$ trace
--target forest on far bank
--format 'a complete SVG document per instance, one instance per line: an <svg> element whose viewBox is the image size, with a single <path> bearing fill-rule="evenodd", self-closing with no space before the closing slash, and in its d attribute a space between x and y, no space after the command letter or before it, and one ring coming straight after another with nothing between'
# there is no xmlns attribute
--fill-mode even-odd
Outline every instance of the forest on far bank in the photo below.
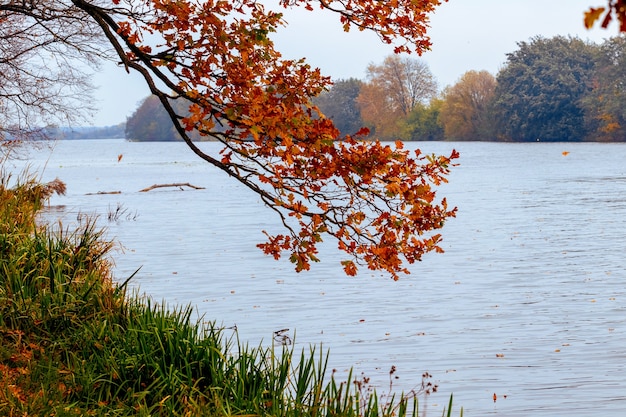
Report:
<svg viewBox="0 0 626 417"><path fill-rule="evenodd" d="M495 141L518 142L590 141L613 142L626 141L626 39L621 35L598 44L571 37L556 36L552 38L536 37L518 44L518 49L508 54L506 61L496 76L486 71L468 71L454 84L440 90L435 77L425 62L419 59L394 55L389 56L382 63L368 65L366 80L353 78L336 80L331 88L313 100L323 114L332 119L342 135L354 134L364 127L370 129L370 137L383 140L424 141ZM125 131L126 139L141 141L172 141L181 139L156 96L149 96L127 120ZM175 102L175 106L185 107L184 102Z"/></svg>

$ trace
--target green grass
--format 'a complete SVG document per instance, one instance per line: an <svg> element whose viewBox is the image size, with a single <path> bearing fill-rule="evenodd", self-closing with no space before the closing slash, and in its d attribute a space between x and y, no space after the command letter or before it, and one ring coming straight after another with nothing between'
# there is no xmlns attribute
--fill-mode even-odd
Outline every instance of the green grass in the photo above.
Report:
<svg viewBox="0 0 626 417"><path fill-rule="evenodd" d="M3 174L0 183L0 415L13 416L296 416L326 417L417 416L420 392L381 397L350 373L347 382L338 382L327 369L328 353L314 346L296 353L293 346L249 346L240 342L236 333L226 333L214 324L192 319L192 307L170 307L127 292L125 283L117 285L112 281L110 253L115 244L106 240L94 221L87 221L74 231L60 225L51 226L37 225L37 216L50 192L50 185L41 185L25 176L9 187L10 176ZM451 416L452 400L451 396L446 415Z"/></svg>

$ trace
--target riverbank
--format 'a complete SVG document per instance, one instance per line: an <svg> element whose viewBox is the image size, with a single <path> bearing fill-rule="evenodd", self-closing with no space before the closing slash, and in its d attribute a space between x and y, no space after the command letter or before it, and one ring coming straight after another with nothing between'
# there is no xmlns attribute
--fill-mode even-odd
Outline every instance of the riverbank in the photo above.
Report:
<svg viewBox="0 0 626 417"><path fill-rule="evenodd" d="M37 224L37 215L52 192L65 192L61 182L40 184L28 177L19 178L13 185L9 175L0 178L0 415L30 415L201 416L247 415L264 416L391 416L418 415L418 398L434 389L426 377L420 391L392 396L378 396L365 377L347 379L350 383L335 381L326 366L328 356L317 347L297 353L288 345L251 347L240 343L236 335L228 336L213 322L193 321L191 307L168 307L128 292L125 287L132 275L120 285L112 280L110 252L115 244L105 239L93 220L84 219L76 230Z"/></svg>

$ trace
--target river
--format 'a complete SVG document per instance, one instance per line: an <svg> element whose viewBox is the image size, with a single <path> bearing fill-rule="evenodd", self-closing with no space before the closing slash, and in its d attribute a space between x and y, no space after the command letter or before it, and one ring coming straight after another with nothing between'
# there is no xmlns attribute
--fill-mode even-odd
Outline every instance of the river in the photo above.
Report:
<svg viewBox="0 0 626 417"><path fill-rule="evenodd" d="M330 366L343 373L352 365L358 376L362 371L382 393L389 391L389 368L396 365L393 391L408 390L420 382L422 373L428 371L440 389L427 400L429 414L439 415L450 393L454 393L454 416L463 405L465 416L626 416L626 237L626 144L408 143L426 152L447 153L454 147L462 154L447 183L438 192L460 211L442 230L444 254L428 254L396 283L384 275L363 271L355 278L345 277L338 262L342 258L331 242L321 250L322 261L308 272L296 274L287 259L277 261L265 256L254 246L263 240L262 230L281 231L278 219L250 192L199 159L179 143L133 143L120 140L60 141L52 147L29 151L28 163L44 182L58 177L67 183L68 194L51 199L51 214L70 225L83 215L98 215L109 236L117 239L123 249L114 254L116 279L122 281L140 267L132 287L172 306L192 303L204 320L214 320L226 328L237 327L240 340L268 345L279 329L303 347L320 343L330 351ZM151 184L186 182L205 188L200 190L169 188L138 192ZM12 161L18 170L26 161ZM117 210L117 220L106 219ZM116 191L120 194L93 194ZM217 144L202 144L209 149Z"/></svg>

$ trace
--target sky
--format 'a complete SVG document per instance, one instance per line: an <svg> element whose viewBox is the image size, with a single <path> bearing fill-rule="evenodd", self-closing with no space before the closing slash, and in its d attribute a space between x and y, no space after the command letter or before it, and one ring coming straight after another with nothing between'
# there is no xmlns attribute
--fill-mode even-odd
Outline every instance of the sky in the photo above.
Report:
<svg viewBox="0 0 626 417"><path fill-rule="evenodd" d="M590 7L606 6L608 0L450 0L440 6L431 17L429 35L433 44L431 50L419 57L411 55L426 62L438 82L440 89L453 84L468 70L486 70L495 75L506 61L506 54L517 50L517 42L526 41L536 36L552 37L558 35L575 36L598 43L618 33L615 23L607 29L585 30L583 23L583 13ZM393 54L393 47L382 43L374 33L354 31L345 33L342 29L337 15L316 10L311 12L299 8L285 12L285 18L289 25L274 34L275 47L288 59L306 58L309 63L334 79L356 78L365 79L367 66L372 63L380 64L388 54ZM99 87L96 93L96 105L99 109L93 120L94 126L106 126L121 123L134 112L141 100L150 93L140 77L127 73L117 65L108 63L94 76L94 83ZM268 4L274 0L264 0Z"/></svg>

